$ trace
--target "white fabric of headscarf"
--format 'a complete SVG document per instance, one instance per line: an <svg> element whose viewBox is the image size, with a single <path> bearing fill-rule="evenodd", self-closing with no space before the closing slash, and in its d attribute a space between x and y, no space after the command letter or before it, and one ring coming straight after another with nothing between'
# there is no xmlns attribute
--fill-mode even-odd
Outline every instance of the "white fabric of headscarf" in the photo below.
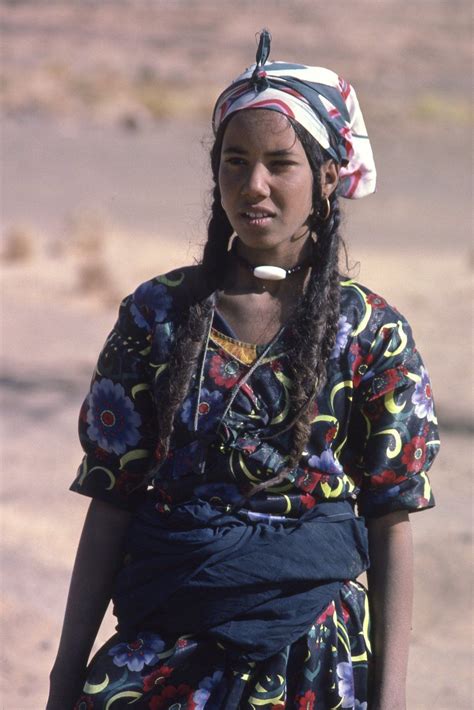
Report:
<svg viewBox="0 0 474 710"><path fill-rule="evenodd" d="M279 62L272 62L260 67L254 64L238 77L218 98L213 115L213 128L215 133L226 118L235 112L246 109L265 109L277 111L297 121L310 133L327 153L341 165L338 192L340 196L353 199L363 197L374 192L376 183L376 170L373 155L364 120L354 88L330 69Z"/></svg>

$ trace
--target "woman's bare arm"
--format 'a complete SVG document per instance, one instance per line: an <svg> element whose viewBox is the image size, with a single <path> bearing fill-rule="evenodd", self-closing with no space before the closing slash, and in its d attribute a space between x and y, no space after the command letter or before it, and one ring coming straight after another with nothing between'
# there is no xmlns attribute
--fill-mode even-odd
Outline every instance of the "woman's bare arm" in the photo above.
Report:
<svg viewBox="0 0 474 710"><path fill-rule="evenodd" d="M406 678L410 637L413 594L413 555L411 531L408 513L404 511L397 511L368 522L370 559L371 565L368 576L373 628L372 636L374 648L374 692L371 710L406 710Z"/></svg>
<svg viewBox="0 0 474 710"><path fill-rule="evenodd" d="M100 501L92 500L85 521L73 570L58 653L50 677L50 693L46 710L70 710L80 694L84 680L85 671L89 655L96 636L111 597L113 581L121 562L124 539L130 520L130 514Z"/></svg>

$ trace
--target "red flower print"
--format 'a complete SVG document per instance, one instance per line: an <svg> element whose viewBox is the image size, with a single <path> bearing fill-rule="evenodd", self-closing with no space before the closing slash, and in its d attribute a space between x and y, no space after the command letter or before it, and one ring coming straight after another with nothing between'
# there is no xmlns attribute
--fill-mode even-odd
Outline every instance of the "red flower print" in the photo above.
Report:
<svg viewBox="0 0 474 710"><path fill-rule="evenodd" d="M359 385L362 378L367 372L375 357L372 354L362 355L358 346L354 347L356 348L351 347L351 352L356 355L353 365L353 382L355 388Z"/></svg>
<svg viewBox="0 0 474 710"><path fill-rule="evenodd" d="M337 431L337 427L335 426L331 426L327 431L325 435L325 440L328 444L329 443L335 438Z"/></svg>
<svg viewBox="0 0 474 710"><path fill-rule="evenodd" d="M368 304L373 308L384 308L387 304L387 302L381 297L376 294L372 293L367 295L366 299Z"/></svg>
<svg viewBox="0 0 474 710"><path fill-rule="evenodd" d="M299 710L313 710L316 697L314 691L308 690L304 695L299 698Z"/></svg>
<svg viewBox="0 0 474 710"><path fill-rule="evenodd" d="M179 648L184 648L188 645L188 641L186 639L182 638L180 638L176 643L176 647Z"/></svg>
<svg viewBox="0 0 474 710"><path fill-rule="evenodd" d="M334 602L331 602L321 614L317 618L315 623L318 624L323 624L326 620L328 618L333 616L335 610L335 606Z"/></svg>
<svg viewBox="0 0 474 710"><path fill-rule="evenodd" d="M303 473L296 477L295 481L295 485L307 493L311 493L319 482L325 478L324 474L317 473L307 470Z"/></svg>
<svg viewBox="0 0 474 710"><path fill-rule="evenodd" d="M241 373L240 365L237 361L224 359L220 354L216 354L211 358L209 374L216 384L220 386L223 386L228 389L234 386L239 380Z"/></svg>
<svg viewBox="0 0 474 710"><path fill-rule="evenodd" d="M315 506L316 502L315 498L309 494L305 494L305 495L300 496L300 499L302 504L305 509L310 509Z"/></svg>
<svg viewBox="0 0 474 710"><path fill-rule="evenodd" d="M421 437L416 436L412 438L410 442L403 447L402 461L407 467L408 472L413 473L420 471L425 463L426 457L426 448L425 439Z"/></svg>
<svg viewBox="0 0 474 710"><path fill-rule="evenodd" d="M395 390L397 386L402 380L403 376L407 374L406 368L401 367L397 368L392 368L382 373L374 378L372 386L373 393L372 398L377 398Z"/></svg>
<svg viewBox="0 0 474 710"><path fill-rule="evenodd" d="M166 686L158 697L153 697L149 705L150 710L160 710L171 707L174 703L178 703L181 701L186 701L186 710L193 710L197 706L190 696L195 692L189 685L181 684L178 686Z"/></svg>
<svg viewBox="0 0 474 710"><path fill-rule="evenodd" d="M166 679L172 672L172 668L167 666L162 666L143 678L143 687L144 691L148 691L152 690L156 687L164 683Z"/></svg>
<svg viewBox="0 0 474 710"><path fill-rule="evenodd" d="M344 623L347 624L350 618L350 614L349 610L347 606L344 602L341 602L342 612Z"/></svg>
<svg viewBox="0 0 474 710"><path fill-rule="evenodd" d="M386 389L383 391L389 391L395 388L396 385L400 382L401 378L401 374L398 370L394 369L390 369L384 373L385 387Z"/></svg>
<svg viewBox="0 0 474 710"><path fill-rule="evenodd" d="M371 482L375 485L392 485L400 482L406 480L406 476L401 475L397 475L394 470L387 469L378 474L371 477Z"/></svg>

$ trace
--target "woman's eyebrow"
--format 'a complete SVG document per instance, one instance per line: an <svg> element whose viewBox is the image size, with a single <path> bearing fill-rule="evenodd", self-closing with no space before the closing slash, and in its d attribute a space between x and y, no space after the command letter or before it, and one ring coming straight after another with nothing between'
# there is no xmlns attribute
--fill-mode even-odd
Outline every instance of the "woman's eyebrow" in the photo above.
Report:
<svg viewBox="0 0 474 710"><path fill-rule="evenodd" d="M296 151L294 151L292 147L289 147L289 148L272 151L267 152L265 155L276 157L281 156L289 156L294 155Z"/></svg>
<svg viewBox="0 0 474 710"><path fill-rule="evenodd" d="M289 148L281 149L273 151L269 151L265 153L265 156L274 157L295 155L295 151L291 147ZM237 146L229 146L222 150L223 154L233 153L243 155L248 153L247 149Z"/></svg>
<svg viewBox="0 0 474 710"><path fill-rule="evenodd" d="M228 146L227 148L223 149L223 153L225 154L230 153L245 154L249 151L246 151L245 149L238 146Z"/></svg>

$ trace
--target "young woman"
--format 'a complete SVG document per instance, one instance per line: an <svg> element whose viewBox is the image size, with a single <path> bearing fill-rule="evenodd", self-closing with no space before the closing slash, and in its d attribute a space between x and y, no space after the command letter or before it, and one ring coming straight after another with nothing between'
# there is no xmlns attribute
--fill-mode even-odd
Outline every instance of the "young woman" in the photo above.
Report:
<svg viewBox="0 0 474 710"><path fill-rule="evenodd" d="M116 708L185 709L286 708L400 710L404 708L412 592L412 555L408 513L434 505L426 473L439 446L429 380L405 319L381 297L339 274L339 197L360 198L375 190L375 166L354 88L327 69L267 61L271 39L265 30L260 37L256 63L224 91L217 101L213 121L216 137L211 156L215 195L202 262L150 280L123 301L118 320L102 352L80 418L81 439L86 455L71 489L92 497L76 560L58 655L52 673L48 710ZM88 656L110 597L118 620L117 634L96 656L85 673ZM370 563L368 592L356 579Z"/></svg>

